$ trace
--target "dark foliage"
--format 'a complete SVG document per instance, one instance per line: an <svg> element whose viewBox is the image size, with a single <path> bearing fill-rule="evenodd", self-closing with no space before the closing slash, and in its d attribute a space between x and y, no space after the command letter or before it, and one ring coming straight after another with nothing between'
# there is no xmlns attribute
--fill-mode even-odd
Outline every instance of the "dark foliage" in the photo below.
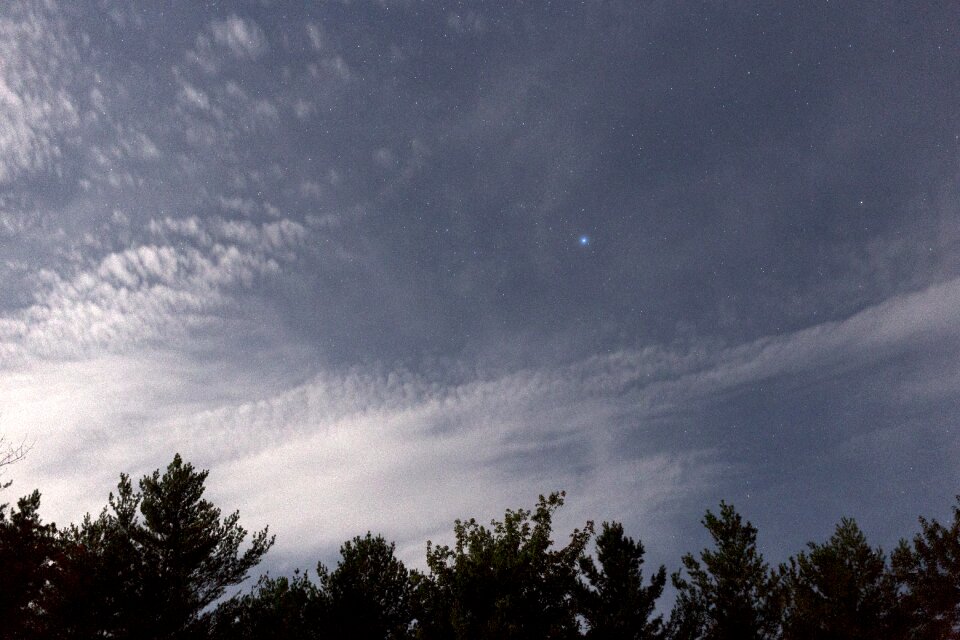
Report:
<svg viewBox="0 0 960 640"><path fill-rule="evenodd" d="M324 622L328 619L329 603L324 593L304 574L297 573L291 578L262 576L248 594L228 600L218 607L210 622L210 638L217 640L317 640L327 637L334 637L325 632Z"/></svg>
<svg viewBox="0 0 960 640"><path fill-rule="evenodd" d="M429 574L418 579L419 608L417 614L420 624L418 633L421 638L567 638L580 636L574 597L578 589L578 564L592 532L592 525L572 533L568 544L560 548L553 548L552 531L553 514L563 503L563 494L555 493L547 497L541 496L535 510L507 510L503 521L493 521L489 527L481 526L474 520L455 522L455 547L428 545L427 558Z"/></svg>
<svg viewBox="0 0 960 640"><path fill-rule="evenodd" d="M221 510L202 498L207 471L197 472L177 455L162 476L157 471L141 480L142 501L139 508L144 518L142 524L135 524L132 535L143 563L141 576L144 598L153 605L146 615L159 637L182 637L200 625L202 610L222 596L226 587L243 581L251 567L256 565L273 543L266 529L254 535L251 546L241 554L239 548L248 532L238 524L239 514L235 512L221 520Z"/></svg>
<svg viewBox="0 0 960 640"><path fill-rule="evenodd" d="M16 546L10 549L12 571L2 571L12 581L2 594L18 612L7 619L46 630L42 637L85 638L101 637L138 639L206 637L204 610L222 595L226 587L242 582L272 544L266 530L255 535L249 548L241 553L239 548L246 535L235 513L221 520L220 510L202 498L207 471L199 472L176 456L162 477L158 470L140 481L140 492L136 492L128 476L122 474L116 495L110 494L108 507L95 519L88 516L82 523L57 533L55 527L38 524L39 493L21 502L20 511L11 514L9 531L16 534ZM12 631L10 637L30 637Z"/></svg>
<svg viewBox="0 0 960 640"><path fill-rule="evenodd" d="M673 575L673 583L679 593L670 623L672 637L680 639L733 640L764 640L777 637L780 617L781 590L777 579L769 569L756 547L757 530L751 523L743 521L732 505L721 502L719 516L708 510L702 522L712 537L715 547L701 551L700 562L688 553L682 560L687 577L678 572Z"/></svg>
<svg viewBox="0 0 960 640"><path fill-rule="evenodd" d="M40 494L35 490L31 495L21 498L14 509L8 509L6 505L0 506L0 626L0 637L19 638L44 637L50 630L49 610L56 596L52 585L56 582L59 569L59 555L56 543L56 526L42 524L38 511L40 503Z"/></svg>
<svg viewBox="0 0 960 640"><path fill-rule="evenodd" d="M781 568L789 600L784 620L784 640L819 638L826 640L851 640L898 637L900 631L897 627L897 585L888 569L883 552L870 548L864 535L853 520L843 519L829 540L823 544L809 543L807 552L798 555Z"/></svg>
<svg viewBox="0 0 960 640"><path fill-rule="evenodd" d="M914 537L911 544L904 540L893 553L892 562L895 575L905 588L902 609L910 627L910 637L919 640L943 640L960 638L960 496L957 496L957 503L953 508L953 521L948 528L935 520L930 521L920 517L921 532Z"/></svg>
<svg viewBox="0 0 960 640"><path fill-rule="evenodd" d="M227 516L203 497L207 474L176 457L161 475L159 470L143 478L137 486L124 474L101 514L63 529L41 522L39 492L20 499L15 507L0 505L0 640L120 639L301 640L352 638L358 640L528 638L771 640L882 638L896 640L943 640L960 638L960 496L949 525L920 518L921 532L895 549L889 564L880 549L873 549L853 520L843 519L827 542L811 543L774 573L757 550L757 530L725 502L717 514L708 510L702 522L713 540L712 547L682 558L683 570L672 575L677 597L667 625L656 610L667 580L664 566L643 579L644 545L628 536L620 523L604 523L595 540L594 558L586 552L594 531L592 522L572 532L564 546L554 543L553 520L564 499L562 492L540 497L535 509L507 510L503 519L484 526L473 520L455 522L453 546L427 545L426 573L408 570L395 554L395 544L369 533L343 543L335 569L318 565L316 580L298 572L291 577L261 577L250 590L225 599L226 588L241 583L274 542L263 529L241 550L247 535L236 512Z"/></svg>
<svg viewBox="0 0 960 640"><path fill-rule="evenodd" d="M382 536L373 537L368 531L365 537L356 537L341 546L341 561L331 573L322 565L317 566L323 591L330 604L329 624L335 636L369 640L397 639L406 637L413 621L411 604L412 586L409 573L403 564L394 555L394 544L386 542Z"/></svg>
<svg viewBox="0 0 960 640"><path fill-rule="evenodd" d="M622 524L605 522L596 540L597 565L591 557L580 557L581 571L589 586L582 589L579 596L581 613L588 624L587 638L601 640L641 640L662 638L664 633L662 617L653 615L657 599L661 596L666 582L666 568L661 566L648 585L644 587L642 569L644 550L643 544L625 535Z"/></svg>

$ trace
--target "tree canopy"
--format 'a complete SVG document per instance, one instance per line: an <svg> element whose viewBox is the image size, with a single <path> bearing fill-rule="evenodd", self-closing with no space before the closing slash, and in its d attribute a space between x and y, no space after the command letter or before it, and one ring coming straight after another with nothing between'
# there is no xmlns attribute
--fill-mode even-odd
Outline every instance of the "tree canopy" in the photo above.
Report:
<svg viewBox="0 0 960 640"><path fill-rule="evenodd" d="M784 638L790 640L816 637L826 640L854 640L896 636L896 616L897 586L882 551L869 546L863 533L852 519L843 518L826 544L808 543L808 550L797 555L781 568L790 600L784 615Z"/></svg>
<svg viewBox="0 0 960 640"><path fill-rule="evenodd" d="M745 522L732 505L721 502L719 516L708 510L702 522L714 542L714 548L701 550L699 561L690 553L681 558L686 577L680 572L673 574L673 583L678 592L677 601L670 623L672 635L677 638L702 638L710 640L765 640L776 637L779 619L780 591L777 577L772 573L757 549L757 530L749 521Z"/></svg>
<svg viewBox="0 0 960 640"><path fill-rule="evenodd" d="M176 455L163 472L158 469L135 483L124 473L100 514L62 528L41 521L39 491L0 509L0 639L113 639L312 640L327 638L385 639L588 638L592 640L839 639L947 640L960 637L960 496L949 524L920 518L920 531L895 549L889 562L882 550L870 546L854 519L842 519L826 542L814 542L773 570L757 549L758 530L725 501L701 520L713 544L696 555L685 554L671 580L677 594L668 621L663 620L666 566L644 575L645 547L618 522L603 522L596 536L591 521L563 536L554 531L555 516L566 500L562 492L540 496L533 509L514 508L485 526L473 518L454 522L452 545L426 544L425 572L407 568L388 539L370 532L344 542L332 569L318 562L316 574L297 571L290 576L264 576L227 598L227 588L242 584L274 543L266 528L248 537L236 511L226 516L204 496L207 475Z"/></svg>

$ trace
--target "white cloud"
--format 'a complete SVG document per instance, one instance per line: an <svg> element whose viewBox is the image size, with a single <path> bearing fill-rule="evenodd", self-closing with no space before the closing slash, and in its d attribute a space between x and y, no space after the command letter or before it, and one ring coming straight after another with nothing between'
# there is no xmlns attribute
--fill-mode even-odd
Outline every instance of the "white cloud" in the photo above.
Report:
<svg viewBox="0 0 960 640"><path fill-rule="evenodd" d="M73 98L65 88L69 74L66 62L77 57L62 24L46 10L32 5L12 9L0 18L0 104L0 184L10 182L22 173L49 168L63 153L61 136L80 125L80 114Z"/></svg>
<svg viewBox="0 0 960 640"><path fill-rule="evenodd" d="M386 168L390 168L396 165L397 160L395 155L391 149L383 147L376 150L373 155L373 158L376 163L382 167Z"/></svg>
<svg viewBox="0 0 960 640"><path fill-rule="evenodd" d="M299 120L304 120L316 112L316 108L314 104L308 101L302 99L298 99L293 104L294 113Z"/></svg>
<svg viewBox="0 0 960 640"><path fill-rule="evenodd" d="M48 513L60 520L77 519L81 510L98 509L120 470L142 473L166 463L175 451L211 470L211 497L229 509L239 507L252 528L269 522L280 536L277 554L314 553L371 527L396 539L412 561L421 556L423 539L445 535L453 518L465 516L495 517L506 507L531 503L533 492L564 488L571 494L564 528L590 517L647 521L663 540L675 534L682 502L704 491L723 473L712 452L656 445L652 423L672 414L676 424L690 407L707 406L719 393L781 375L829 376L838 368L869 367L891 354L915 348L919 340L960 340L960 279L909 295L898 297L842 321L732 347L696 346L681 351L657 346L589 358L564 367L526 369L491 377L478 376L447 384L402 369L364 368L320 374L298 383L280 354L265 352L255 357L263 364L253 370L226 354L199 362L174 351L153 348L118 356L97 355L75 363L33 362L0 370L0 387L8 390L1 426L13 437L35 437L39 443L31 459L16 470L20 489L45 488ZM144 282L182 281L183 255L152 246L103 259L96 279L68 284L74 288L104 286L143 287ZM209 232L236 236L239 245L296 242L279 225L274 231L227 227ZM638 444L630 454L620 446L625 437ZM189 221L161 226L193 231ZM215 282L224 274L208 273L202 279Z"/></svg>
<svg viewBox="0 0 960 640"><path fill-rule="evenodd" d="M324 38L321 29L318 25L311 23L307 23L306 29L309 40L314 50L318 51L322 49Z"/></svg>
<svg viewBox="0 0 960 640"><path fill-rule="evenodd" d="M536 492L564 488L584 506L570 515L580 518L613 488L632 493L628 510L661 508L701 487L713 471L698 452L653 452L640 458L624 458L613 449L609 411L579 391L575 372L532 371L442 388L408 372L360 371L321 375L306 383L254 401L234 402L229 396L260 396L262 380L244 379L231 367L194 363L151 350L139 358L109 356L72 364L35 366L23 372L0 372L0 383L11 390L5 424L32 425L25 431L40 442L35 455L18 470L18 486L39 483L45 490L47 516L64 522L100 506L120 470L142 473L166 463L176 450L200 466L212 468L211 497L228 508L238 507L256 527L269 522L280 535L279 553L308 552L330 546L370 527L381 529L418 557L424 538L445 534L455 517L495 514L506 505L529 504ZM206 380L202 393L197 391L196 379Z"/></svg>
<svg viewBox="0 0 960 640"><path fill-rule="evenodd" d="M348 64L341 56L338 55L333 57L325 58L322 62L323 67L343 80L348 80L352 77L352 73Z"/></svg>
<svg viewBox="0 0 960 640"><path fill-rule="evenodd" d="M242 59L256 59L265 53L268 46L266 36L257 24L253 20L240 18L234 14L225 19L212 21L210 28L215 42L227 48L236 57Z"/></svg>
<svg viewBox="0 0 960 640"><path fill-rule="evenodd" d="M186 105L207 112L210 108L210 101L206 93L190 84L186 82L181 82L181 88L178 96L181 102Z"/></svg>
<svg viewBox="0 0 960 640"><path fill-rule="evenodd" d="M231 313L233 289L250 287L258 277L279 272L282 262L296 259L296 250L308 233L301 224L285 219L259 224L216 219L206 225L193 218L152 220L148 228L156 236L176 235L192 239L195 245L145 244L104 255L88 267L72 274L43 271L40 275L41 286L34 294L35 302L28 307L0 317L0 359L12 361L35 358L83 357L103 351L122 352L144 342L182 338L197 328L220 325Z"/></svg>

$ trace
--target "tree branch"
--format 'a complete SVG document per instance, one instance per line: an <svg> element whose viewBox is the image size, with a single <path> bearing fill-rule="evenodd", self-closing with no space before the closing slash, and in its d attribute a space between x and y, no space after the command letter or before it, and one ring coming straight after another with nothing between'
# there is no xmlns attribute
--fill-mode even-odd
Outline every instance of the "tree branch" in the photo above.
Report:
<svg viewBox="0 0 960 640"><path fill-rule="evenodd" d="M2 476L4 466L11 465L24 459L32 448L33 444L27 444L26 439L15 445L7 440L5 436L0 435L0 476ZM10 486L10 481L4 483L0 482L0 489Z"/></svg>

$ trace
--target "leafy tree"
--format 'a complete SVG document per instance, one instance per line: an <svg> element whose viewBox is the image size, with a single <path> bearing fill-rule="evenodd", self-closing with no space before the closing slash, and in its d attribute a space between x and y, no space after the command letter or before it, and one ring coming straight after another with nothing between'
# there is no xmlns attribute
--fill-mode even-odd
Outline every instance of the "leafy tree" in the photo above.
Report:
<svg viewBox="0 0 960 640"><path fill-rule="evenodd" d="M579 597L581 612L589 626L587 637L594 639L639 640L662 637L663 623L661 615L651 619L657 598L662 594L666 579L666 569L662 566L652 578L648 586L644 586L642 568L645 550L642 543L624 535L623 524L604 522L595 542L599 569L592 558L584 556L580 560L580 569L590 587L582 589Z"/></svg>
<svg viewBox="0 0 960 640"><path fill-rule="evenodd" d="M671 577L678 592L676 604L670 620L670 636L678 639L733 640L762 640L776 637L779 625L781 595L777 578L769 569L756 547L757 529L749 522L745 523L732 505L721 502L719 517L708 510L702 522L712 537L715 548L702 550L699 561L688 553L681 559L688 578L683 578L679 571Z"/></svg>
<svg viewBox="0 0 960 640"><path fill-rule="evenodd" d="M567 547L554 548L552 538L552 519L555 512L563 503L564 493L555 493L545 498L541 495L535 510L508 510L502 522L492 521L490 528L479 525L475 520L455 522L455 547L427 545L428 575L417 578L419 636L426 638L561 638L580 637L574 597L578 588L578 562L592 533L592 524L588 523L584 530L575 530Z"/></svg>
<svg viewBox="0 0 960 640"><path fill-rule="evenodd" d="M305 574L296 573L292 578L262 576L250 593L228 600L220 605L213 616L210 636L212 640L318 640L329 636L324 632L329 610L328 598Z"/></svg>
<svg viewBox="0 0 960 640"><path fill-rule="evenodd" d="M920 518L921 530L913 539L912 545L903 540L891 556L894 573L906 590L903 599L903 607L910 621L912 638L927 640L951 639L960 637L960 496L957 496L957 504L953 508L953 521L948 528L936 520Z"/></svg>
<svg viewBox="0 0 960 640"><path fill-rule="evenodd" d="M375 640L402 638L407 637L413 618L411 606L412 586L409 572L400 560L395 557L395 544L386 542L382 536L373 537L369 531L365 537L357 536L341 546L341 560L331 573L321 564L317 566L321 585L330 605L330 623L335 636Z"/></svg>
<svg viewBox="0 0 960 640"><path fill-rule="evenodd" d="M35 491L28 496L21 498L14 509L8 509L6 505L0 506L0 626L0 637L21 638L43 637L44 631L49 625L48 613L59 566L59 555L56 540L56 527L52 524L43 524L39 515L40 493Z"/></svg>
<svg viewBox="0 0 960 640"><path fill-rule="evenodd" d="M894 615L897 603L897 586L887 567L885 556L879 549L875 550L868 545L865 536L853 520L843 518L826 544L808 543L808 553L802 552L781 568L789 596L789 604L785 615L784 640L815 638L826 640L851 640L894 637L896 633Z"/></svg>

